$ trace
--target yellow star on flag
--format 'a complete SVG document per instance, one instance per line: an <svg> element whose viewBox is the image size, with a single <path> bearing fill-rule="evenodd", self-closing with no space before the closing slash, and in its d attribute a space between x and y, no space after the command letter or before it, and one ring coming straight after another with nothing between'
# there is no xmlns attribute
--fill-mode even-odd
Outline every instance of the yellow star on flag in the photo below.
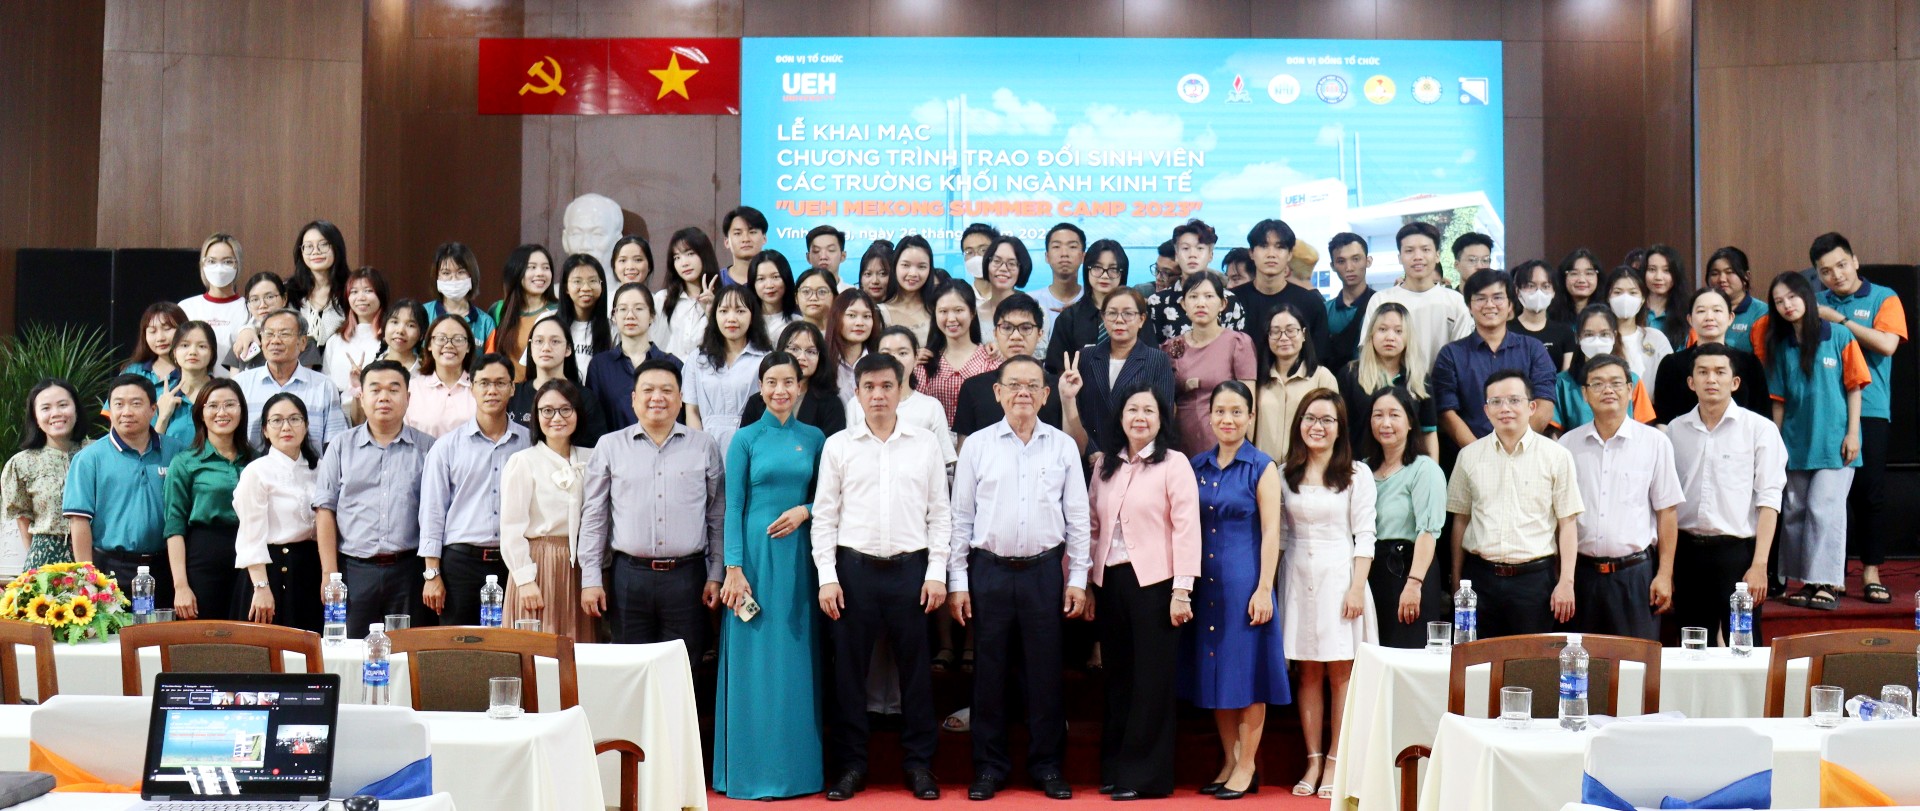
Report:
<svg viewBox="0 0 1920 811"><path fill-rule="evenodd" d="M683 99L690 99L686 85L687 80L697 74L698 70L682 69L678 63L677 54L672 54L670 58L670 64L664 69L650 69L649 73L661 81L661 86L655 100L663 99L670 92L679 94Z"/></svg>

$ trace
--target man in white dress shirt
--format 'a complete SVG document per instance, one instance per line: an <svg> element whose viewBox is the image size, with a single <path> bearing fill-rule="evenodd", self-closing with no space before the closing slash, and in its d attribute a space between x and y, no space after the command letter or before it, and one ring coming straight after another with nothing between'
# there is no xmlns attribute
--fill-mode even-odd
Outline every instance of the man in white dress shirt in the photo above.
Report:
<svg viewBox="0 0 1920 811"><path fill-rule="evenodd" d="M856 394L864 408L864 418L826 440L818 473L813 518L812 552L819 579L818 603L832 622L836 719L830 741L840 774L827 790L829 800L846 800L864 788L867 772L867 677L877 639L886 637L899 662L904 721L901 739L907 787L920 799L937 799L940 791L930 769L937 740L926 617L944 605L951 536L951 517L943 453L934 434L898 419L897 407L904 387L905 368L890 355L874 352L855 365Z"/></svg>
<svg viewBox="0 0 1920 811"><path fill-rule="evenodd" d="M1023 654L1021 672L1029 732L1027 774L1050 799L1071 799L1072 793L1061 772L1065 738L1062 620L1084 615L1090 555L1089 501L1077 444L1067 434L1038 420L1039 407L1048 397L1044 366L1028 354L1011 357L996 371L995 396L1006 417L978 433L961 451L954 481L952 542L948 570L951 611L956 621L973 627L976 650L972 732L975 777L968 798L987 801L1003 787L1012 768L1007 743L1007 681L1014 672L1016 646Z"/></svg>
<svg viewBox="0 0 1920 811"><path fill-rule="evenodd" d="M1610 634L1656 640L1660 637L1657 614L1669 611L1672 605L1677 509L1683 497L1675 467L1673 446L1664 433L1627 417L1632 382L1626 362L1617 356L1600 355L1586 361L1581 383L1594 420L1569 432L1558 441L1572 454L1582 500L1586 508L1578 517L1577 564L1575 568L1576 629L1587 633Z"/></svg>
<svg viewBox="0 0 1920 811"><path fill-rule="evenodd" d="M1687 385L1699 399L1696 408L1670 421L1669 434L1685 501L1679 507L1673 602L1675 617L1682 627L1704 627L1726 633L1729 599L1737 582L1745 582L1756 603L1752 629L1757 640L1760 636L1760 604L1766 597L1769 554L1774 539L1786 476L1787 451L1777 426L1768 418L1735 404L1734 395L1743 383L1734 370L1739 351L1718 343L1695 347Z"/></svg>

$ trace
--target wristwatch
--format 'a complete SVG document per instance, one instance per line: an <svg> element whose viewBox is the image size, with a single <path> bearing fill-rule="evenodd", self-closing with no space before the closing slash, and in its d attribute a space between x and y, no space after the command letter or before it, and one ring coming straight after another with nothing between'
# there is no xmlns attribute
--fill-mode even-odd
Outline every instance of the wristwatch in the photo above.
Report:
<svg viewBox="0 0 1920 811"><path fill-rule="evenodd" d="M270 588L270 582L266 581L256 581L252 583L254 590L264 590Z"/></svg>
<svg viewBox="0 0 1920 811"><path fill-rule="evenodd" d="M440 574L439 569L430 567L423 569L423 578L427 581L432 581L438 578Z"/></svg>

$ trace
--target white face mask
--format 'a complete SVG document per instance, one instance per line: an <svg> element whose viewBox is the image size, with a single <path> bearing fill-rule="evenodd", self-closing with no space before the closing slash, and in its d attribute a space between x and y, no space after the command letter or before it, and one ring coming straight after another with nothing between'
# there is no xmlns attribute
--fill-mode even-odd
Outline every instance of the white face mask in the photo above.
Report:
<svg viewBox="0 0 1920 811"><path fill-rule="evenodd" d="M970 256L965 259L964 264L966 273L969 278L976 279L982 278L982 274L984 266L984 256Z"/></svg>
<svg viewBox="0 0 1920 811"><path fill-rule="evenodd" d="M1615 316L1623 321L1634 318L1641 308L1642 302L1640 297L1630 294L1620 294L1609 298L1608 303Z"/></svg>
<svg viewBox="0 0 1920 811"><path fill-rule="evenodd" d="M237 276L237 266L221 263L215 262L203 265L203 273L210 286L216 288L223 288L232 284Z"/></svg>
<svg viewBox="0 0 1920 811"><path fill-rule="evenodd" d="M447 299L460 299L465 298L472 288L472 279L437 280L436 285L437 291Z"/></svg>
<svg viewBox="0 0 1920 811"><path fill-rule="evenodd" d="M1611 338L1598 337L1579 338L1579 346L1584 356L1590 358L1603 354L1608 354L1613 351L1615 340Z"/></svg>
<svg viewBox="0 0 1920 811"><path fill-rule="evenodd" d="M1552 302L1553 295L1551 291L1534 289L1520 292L1519 299L1524 309L1530 312L1540 312L1546 310Z"/></svg>

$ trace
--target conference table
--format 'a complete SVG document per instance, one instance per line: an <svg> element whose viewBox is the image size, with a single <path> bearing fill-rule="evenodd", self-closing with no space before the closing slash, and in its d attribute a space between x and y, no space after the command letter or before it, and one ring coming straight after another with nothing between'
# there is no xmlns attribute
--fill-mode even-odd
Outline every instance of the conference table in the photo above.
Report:
<svg viewBox="0 0 1920 811"><path fill-rule="evenodd" d="M690 660L682 642L639 645L575 644L575 655L580 707L584 709L592 739L626 739L643 748L646 758L639 768L640 808L652 811L707 807L703 754ZM84 695L122 695L118 637L101 642L56 646L56 667L61 693ZM361 640L347 640L323 649L325 671L340 675L342 704L362 702L360 671L366 648ZM558 663L540 658L536 663L539 694L547 703L542 708L558 709ZM604 806L619 805L618 759L610 754L597 759ZM410 680L404 654L393 655L390 669L393 704L411 705ZM144 685L161 670L157 647L140 651ZM30 647L18 647L21 673L33 673L35 655ZM284 667L291 672L306 669L305 656L288 653ZM37 682L22 678L22 695L37 698ZM464 800L459 801L463 811L472 811Z"/></svg>
<svg viewBox="0 0 1920 811"><path fill-rule="evenodd" d="M1392 811L1398 808L1399 772L1393 761L1400 751L1411 745L1435 746L1447 703L1450 656L1414 649L1365 645L1357 652L1344 706L1341 739L1335 755L1332 785L1335 797L1352 798L1357 811ZM1660 711L1677 711L1689 718L1757 718L1763 714L1766 675L1771 656L1770 648L1755 648L1749 657L1736 657L1727 648L1710 648L1695 658L1691 652L1669 647L1662 652ZM1645 668L1629 661L1621 666L1618 715L1625 716L1653 711L1640 706ZM1467 669L1465 705L1467 716L1485 716L1489 665ZM1801 715L1806 681L1806 661L1789 662L1785 715Z"/></svg>

